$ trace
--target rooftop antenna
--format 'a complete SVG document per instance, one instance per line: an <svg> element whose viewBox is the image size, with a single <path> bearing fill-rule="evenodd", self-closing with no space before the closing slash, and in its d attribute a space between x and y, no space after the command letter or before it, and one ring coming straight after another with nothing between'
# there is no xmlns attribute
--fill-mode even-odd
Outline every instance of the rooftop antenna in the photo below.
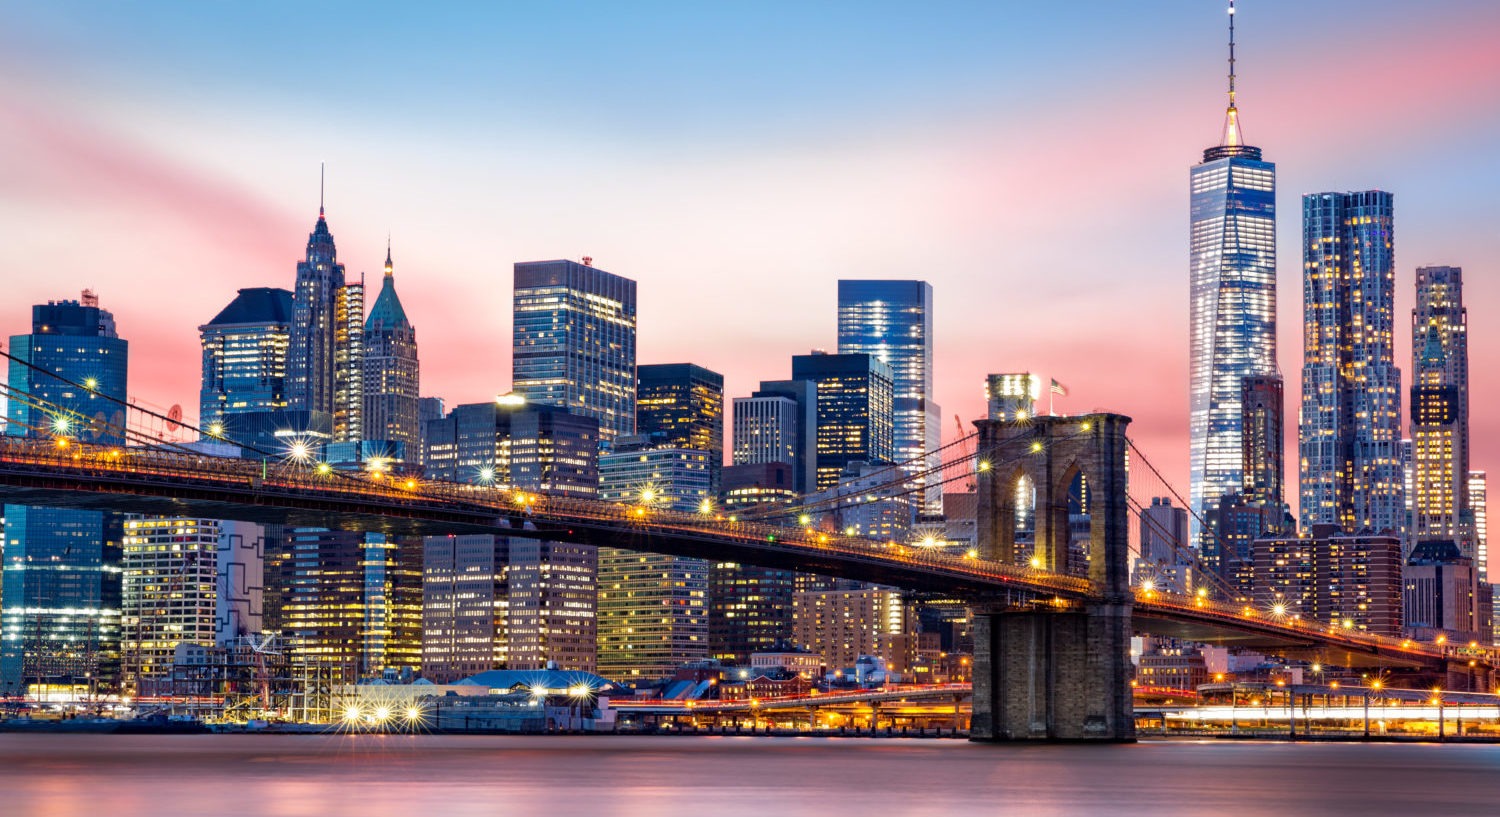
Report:
<svg viewBox="0 0 1500 817"><path fill-rule="evenodd" d="M1225 146L1235 147L1240 145L1240 130L1236 105L1235 34L1235 0L1229 0L1228 10L1229 20L1229 53L1228 94L1229 98L1223 140Z"/></svg>
<svg viewBox="0 0 1500 817"><path fill-rule="evenodd" d="M326 163L320 161L320 204L319 213L320 219L323 218L325 213L324 208L325 169Z"/></svg>

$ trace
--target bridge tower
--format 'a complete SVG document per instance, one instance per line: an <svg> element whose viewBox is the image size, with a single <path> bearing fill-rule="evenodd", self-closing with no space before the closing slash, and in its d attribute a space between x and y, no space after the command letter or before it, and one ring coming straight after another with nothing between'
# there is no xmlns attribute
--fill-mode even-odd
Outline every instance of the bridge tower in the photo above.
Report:
<svg viewBox="0 0 1500 817"><path fill-rule="evenodd" d="M1064 569L1069 541L1069 489L1078 475L1086 480L1086 510L1090 517L1089 570L1090 592L1086 600L1068 605L1041 598L1025 604L999 603L975 608L972 739L994 741L1134 741L1129 651L1132 599L1129 579L1126 438L1127 417L1104 413L1079 416L1042 416L1020 421L978 420L978 556L1015 565L1018 559L1015 537L1017 487L1024 476L1035 489L1035 551L1020 562L1059 573Z"/></svg>

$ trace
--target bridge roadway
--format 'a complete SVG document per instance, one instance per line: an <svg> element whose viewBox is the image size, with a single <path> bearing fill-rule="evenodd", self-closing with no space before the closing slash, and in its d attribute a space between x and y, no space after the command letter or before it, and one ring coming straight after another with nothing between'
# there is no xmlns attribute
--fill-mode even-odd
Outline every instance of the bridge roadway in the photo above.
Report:
<svg viewBox="0 0 1500 817"><path fill-rule="evenodd" d="M168 450L95 446L67 439L0 437L0 500L7 503L247 521L298 526L377 531L398 535L496 534L607 546L838 576L965 599L981 605L1026 604L1060 608L1081 606L1090 600L1090 582L1084 578L944 553L921 547L738 520L715 513L687 513L509 488L392 477L388 474L339 472L317 464L271 463ZM1271 616L1255 609L1161 592L1137 592L1132 615L1139 631L1321 660L1329 665L1440 668L1467 661L1484 670L1495 664L1494 650L1459 648L1370 635Z"/></svg>

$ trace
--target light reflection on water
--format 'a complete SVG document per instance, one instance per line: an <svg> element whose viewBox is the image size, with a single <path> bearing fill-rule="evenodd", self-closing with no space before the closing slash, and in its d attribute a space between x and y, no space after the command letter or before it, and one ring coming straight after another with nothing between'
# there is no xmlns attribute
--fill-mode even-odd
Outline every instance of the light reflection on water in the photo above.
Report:
<svg viewBox="0 0 1500 817"><path fill-rule="evenodd" d="M144 736L0 734L0 814L45 817L167 817L173 815L300 817L403 817L493 815L508 817L662 817L752 813L775 817L952 817L971 814L1065 815L1298 814L1488 814L1500 812L1500 746L1461 745L1168 742L1120 746L992 746L945 740L692 737L271 736L267 735Z"/></svg>

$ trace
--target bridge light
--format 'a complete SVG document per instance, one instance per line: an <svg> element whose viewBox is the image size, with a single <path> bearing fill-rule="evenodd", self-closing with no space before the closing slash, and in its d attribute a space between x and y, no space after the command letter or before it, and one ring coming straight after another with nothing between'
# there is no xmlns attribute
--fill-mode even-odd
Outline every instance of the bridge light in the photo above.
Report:
<svg viewBox="0 0 1500 817"><path fill-rule="evenodd" d="M60 416L53 418L52 427L55 434L68 434L71 428L71 422L67 417Z"/></svg>
<svg viewBox="0 0 1500 817"><path fill-rule="evenodd" d="M990 470L991 464L987 461L980 461L978 465L978 471L986 471Z"/></svg>
<svg viewBox="0 0 1500 817"><path fill-rule="evenodd" d="M1370 683L1370 688L1373 690L1378 691L1382 689L1383 685L1382 681L1380 679L1376 679Z"/></svg>
<svg viewBox="0 0 1500 817"><path fill-rule="evenodd" d="M700 513L707 514L711 513L713 509L712 501L709 499L705 499L701 501L698 509Z"/></svg>
<svg viewBox="0 0 1500 817"><path fill-rule="evenodd" d="M417 486L415 479L409 479L405 483L405 487L409 490L414 490Z"/></svg>
<svg viewBox="0 0 1500 817"><path fill-rule="evenodd" d="M1285 616L1287 611L1285 604L1281 603L1277 603L1273 605L1272 610L1273 615L1280 617Z"/></svg>
<svg viewBox="0 0 1500 817"><path fill-rule="evenodd" d="M978 559L978 551L975 549L970 549L965 553L965 557L971 559Z"/></svg>
<svg viewBox="0 0 1500 817"><path fill-rule="evenodd" d="M1030 566L1035 569L1041 569L1043 565L1042 559L1038 556L1033 555L1028 562Z"/></svg>
<svg viewBox="0 0 1500 817"><path fill-rule="evenodd" d="M1032 443L1031 447L1031 451L1034 453L1041 452L1043 449L1043 444L1039 441Z"/></svg>
<svg viewBox="0 0 1500 817"><path fill-rule="evenodd" d="M66 449L69 445L67 438L63 437L57 437L55 441L56 447L60 449Z"/></svg>
<svg viewBox="0 0 1500 817"><path fill-rule="evenodd" d="M223 424L218 422L210 424L207 430L210 437L222 437L224 430Z"/></svg>
<svg viewBox="0 0 1500 817"><path fill-rule="evenodd" d="M87 390L92 391L96 389L98 385L97 379L93 377L87 377L84 381L84 386Z"/></svg>
<svg viewBox="0 0 1500 817"><path fill-rule="evenodd" d="M390 710L386 707L378 707L373 714L375 723L383 723L390 719Z"/></svg>
<svg viewBox="0 0 1500 817"><path fill-rule="evenodd" d="M645 503L650 503L656 500L657 495L655 490L651 488L646 488L640 491L640 495L641 501Z"/></svg>
<svg viewBox="0 0 1500 817"><path fill-rule="evenodd" d="M1354 625L1352 619L1345 618L1342 623L1343 629L1352 629Z"/></svg>
<svg viewBox="0 0 1500 817"><path fill-rule="evenodd" d="M354 723L358 721L362 715L360 708L356 705L348 705L343 712L343 717L346 722Z"/></svg>
<svg viewBox="0 0 1500 817"><path fill-rule="evenodd" d="M491 467L482 467L478 473L479 483L487 485L493 482L495 477L495 470Z"/></svg>
<svg viewBox="0 0 1500 817"><path fill-rule="evenodd" d="M287 458L292 461L298 463L304 463L310 460L312 455L312 450L310 445L304 441L298 440L293 442L288 446L287 453Z"/></svg>
<svg viewBox="0 0 1500 817"><path fill-rule="evenodd" d="M800 525L805 526L809 525L811 521L811 516L808 514L801 514L798 518Z"/></svg>
<svg viewBox="0 0 1500 817"><path fill-rule="evenodd" d="M332 473L332 465L326 462L322 462L317 465L315 470L318 474L325 475Z"/></svg>
<svg viewBox="0 0 1500 817"><path fill-rule="evenodd" d="M1081 424L1081 431L1087 432L1091 430L1091 423L1085 422Z"/></svg>
<svg viewBox="0 0 1500 817"><path fill-rule="evenodd" d="M414 706L406 708L405 714L406 720L413 722L421 720L422 716L421 708Z"/></svg>
<svg viewBox="0 0 1500 817"><path fill-rule="evenodd" d="M1141 589L1148 594L1154 591L1155 587L1155 583L1154 580L1148 578L1141 582Z"/></svg>
<svg viewBox="0 0 1500 817"><path fill-rule="evenodd" d="M1435 644L1441 645L1446 644L1447 640L1447 636L1444 634L1439 634L1435 640Z"/></svg>

